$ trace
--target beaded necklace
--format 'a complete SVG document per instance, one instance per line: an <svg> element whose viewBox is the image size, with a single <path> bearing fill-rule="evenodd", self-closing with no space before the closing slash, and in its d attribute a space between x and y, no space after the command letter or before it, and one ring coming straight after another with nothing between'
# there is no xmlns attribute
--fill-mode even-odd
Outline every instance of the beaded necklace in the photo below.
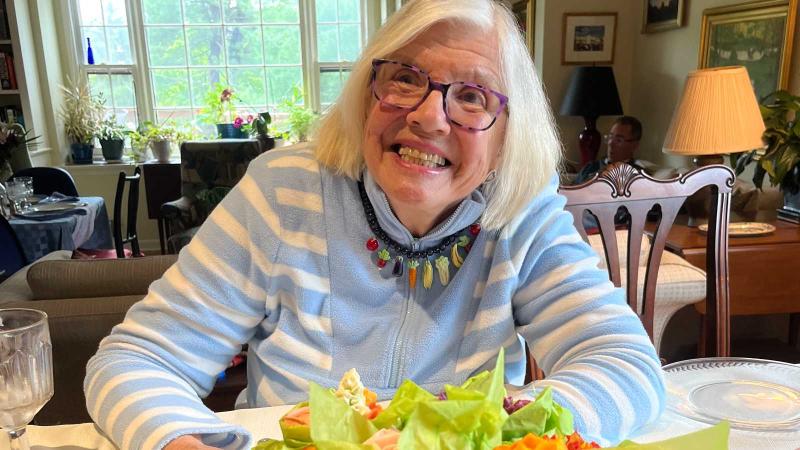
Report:
<svg viewBox="0 0 800 450"><path fill-rule="evenodd" d="M415 251L404 246L393 239L380 227L374 210L367 195L363 182L358 181L358 187L366 218L371 230L376 235L366 240L366 248L376 256L375 263L380 270L384 270L389 261L394 261L391 271L392 276L399 277L404 275L404 267L408 269L409 286L412 290L416 285L417 271L421 262L423 266L423 285L424 289L430 289L433 283L433 267L435 266L440 284L445 287L449 282L450 276L450 262L457 270L463 263L466 255L462 257L459 248L463 248L466 253L470 251L473 239L479 234L481 229L480 224L476 222L443 239L439 245L426 250ZM450 246L450 256L439 255ZM430 262L435 256L434 263Z"/></svg>

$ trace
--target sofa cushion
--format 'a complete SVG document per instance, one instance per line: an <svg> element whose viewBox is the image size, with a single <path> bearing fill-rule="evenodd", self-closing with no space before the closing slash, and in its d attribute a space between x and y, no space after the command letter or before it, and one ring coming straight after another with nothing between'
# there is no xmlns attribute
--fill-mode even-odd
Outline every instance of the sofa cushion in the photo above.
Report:
<svg viewBox="0 0 800 450"><path fill-rule="evenodd" d="M28 271L27 280L35 299L52 299L106 297L133 295L144 296L153 281L160 278L163 274L177 259L177 255L159 255L137 258L124 259L45 261L34 264Z"/></svg>
<svg viewBox="0 0 800 450"><path fill-rule="evenodd" d="M71 255L71 251L67 250L58 250L50 253L46 255L34 262L25 266L13 274L12 276L0 283L0 306L12 302L19 302L34 300L34 295L27 281L27 274L30 268L35 264L42 261L57 260L68 260Z"/></svg>

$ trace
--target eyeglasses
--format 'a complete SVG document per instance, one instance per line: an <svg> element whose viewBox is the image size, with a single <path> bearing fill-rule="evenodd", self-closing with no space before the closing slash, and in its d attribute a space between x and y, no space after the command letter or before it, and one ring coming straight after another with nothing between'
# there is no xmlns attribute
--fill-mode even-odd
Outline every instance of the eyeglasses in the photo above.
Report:
<svg viewBox="0 0 800 450"><path fill-rule="evenodd" d="M374 96L383 104L397 108L413 110L420 106L432 91L436 90L442 93L444 112L450 123L469 130L482 131L491 127L508 102L508 97L500 93L477 84L467 82L439 83L431 80L427 72L412 65L384 59L375 59L371 62L373 68L371 86Z"/></svg>
<svg viewBox="0 0 800 450"><path fill-rule="evenodd" d="M603 137L605 141L610 142L617 144L620 144L624 142L634 142L639 140L634 138L630 139L625 139L623 136L611 134L607 134L603 136Z"/></svg>

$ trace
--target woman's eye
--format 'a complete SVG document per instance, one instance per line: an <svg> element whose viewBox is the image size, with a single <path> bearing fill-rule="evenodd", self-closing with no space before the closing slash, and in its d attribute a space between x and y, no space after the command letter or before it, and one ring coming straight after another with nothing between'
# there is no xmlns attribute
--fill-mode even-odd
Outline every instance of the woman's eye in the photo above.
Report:
<svg viewBox="0 0 800 450"><path fill-rule="evenodd" d="M474 88L463 88L457 96L458 101L462 103L478 106L486 106L486 99L485 95L481 90Z"/></svg>
<svg viewBox="0 0 800 450"><path fill-rule="evenodd" d="M417 85L420 83L420 77L415 73L411 71L407 70L402 70L404 71L400 71L393 76L392 80L396 82Z"/></svg>

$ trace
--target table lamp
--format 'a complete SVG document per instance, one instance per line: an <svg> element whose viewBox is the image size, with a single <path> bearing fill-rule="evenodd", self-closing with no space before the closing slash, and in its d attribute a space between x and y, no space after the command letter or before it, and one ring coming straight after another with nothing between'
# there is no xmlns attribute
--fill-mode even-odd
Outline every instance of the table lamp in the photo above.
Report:
<svg viewBox="0 0 800 450"><path fill-rule="evenodd" d="M746 69L742 66L699 69L688 74L681 98L675 110L663 144L663 152L694 157L694 161L698 166L723 163L722 155L752 150L764 146L762 135L765 128L752 85Z"/></svg>
<svg viewBox="0 0 800 450"><path fill-rule="evenodd" d="M583 116L586 125L579 135L579 147L581 155L581 167L597 158L601 142L601 135L596 128L596 119L602 115L622 115L623 111L618 92L612 67L608 66L578 66L573 72L564 98L560 110L560 115L575 116Z"/></svg>

